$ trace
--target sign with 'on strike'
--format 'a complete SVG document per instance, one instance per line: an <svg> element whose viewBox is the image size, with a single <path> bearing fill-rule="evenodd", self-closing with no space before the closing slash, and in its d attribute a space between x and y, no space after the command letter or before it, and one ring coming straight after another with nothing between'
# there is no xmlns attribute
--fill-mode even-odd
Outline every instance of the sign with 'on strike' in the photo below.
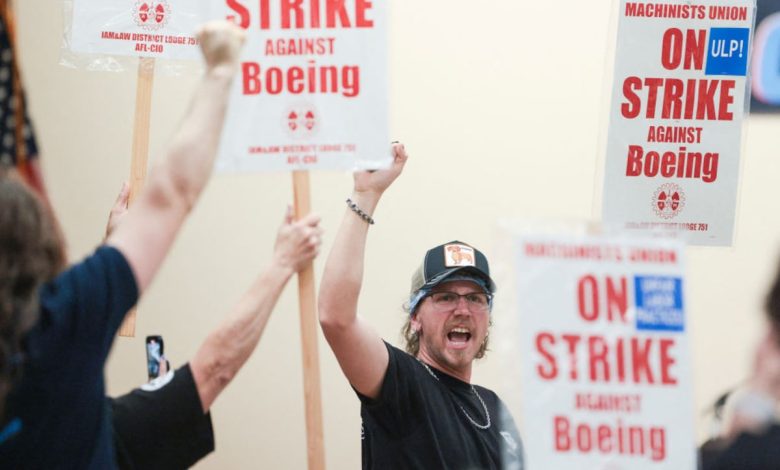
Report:
<svg viewBox="0 0 780 470"><path fill-rule="evenodd" d="M621 0L606 156L602 211L603 221L632 229L661 229L665 231L684 232L692 243L703 245L731 245L733 237L742 144L743 121L746 114L746 87L756 0L704 1L693 3L678 0L636 1Z"/></svg>
<svg viewBox="0 0 780 470"><path fill-rule="evenodd" d="M522 371L523 436L528 468L554 469L667 470L694 470L696 466L691 364L684 292L683 246L678 240L536 235L516 236L514 241Z"/></svg>

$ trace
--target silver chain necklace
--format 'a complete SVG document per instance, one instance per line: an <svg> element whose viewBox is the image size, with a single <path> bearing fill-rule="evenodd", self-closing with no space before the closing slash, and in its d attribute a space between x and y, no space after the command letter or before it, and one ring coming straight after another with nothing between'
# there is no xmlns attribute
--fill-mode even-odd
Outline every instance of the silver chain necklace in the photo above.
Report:
<svg viewBox="0 0 780 470"><path fill-rule="evenodd" d="M480 395L478 393L475 387L471 384L469 384L473 393L477 398L484 410L487 420L486 424L480 424L473 419L463 407L459 402L458 405L461 410L470 423L474 426L480 429L485 430L490 428L491 424L491 418L488 409ZM440 379L426 363L418 359L418 362L420 362L431 376L439 382L440 382Z"/></svg>

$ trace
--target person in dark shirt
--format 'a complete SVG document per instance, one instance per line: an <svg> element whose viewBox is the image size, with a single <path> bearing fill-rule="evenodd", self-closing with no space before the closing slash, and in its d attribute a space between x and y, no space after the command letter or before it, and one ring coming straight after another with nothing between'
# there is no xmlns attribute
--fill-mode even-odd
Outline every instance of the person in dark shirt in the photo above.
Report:
<svg viewBox="0 0 780 470"><path fill-rule="evenodd" d="M347 200L347 210L326 264L319 293L319 318L324 334L344 373L361 400L363 468L368 469L520 469L523 461L520 437L508 410L495 393L471 383L473 361L483 356L487 346L494 287L486 257L477 249L459 241L453 241L428 250L420 267L413 276L404 333L407 341L405 352L384 342L357 313L358 298L362 283L364 256L368 227L374 223L372 216L382 194L400 174L408 158L403 145L393 144L393 165L387 170L355 172L353 196Z"/></svg>
<svg viewBox="0 0 780 470"><path fill-rule="evenodd" d="M752 374L743 389L735 393L732 416L727 425L724 435L705 443L700 450L701 469L706 470L780 470L780 424L777 419L776 411L780 397L780 272L779 270L765 301L765 310L769 324L764 335L756 350Z"/></svg>
<svg viewBox="0 0 780 470"><path fill-rule="evenodd" d="M107 399L111 409L114 443L119 468L126 470L183 469L191 466L214 450L214 434L209 409L219 395L235 377L256 347L274 307L289 279L312 261L318 252L321 239L318 216L311 214L296 222L289 207L285 218L278 231L271 263L257 279L227 317L207 336L190 362L174 371L166 371L150 382L122 396ZM127 211L128 192L125 184L112 210L107 227L107 237L122 221ZM167 362L164 358L159 361L161 369L167 369Z"/></svg>
<svg viewBox="0 0 780 470"><path fill-rule="evenodd" d="M0 422L0 461L4 468L54 468L105 469L117 466L111 436L110 411L106 402L103 368L115 335L125 315L149 285L211 174L228 100L230 86L238 67L238 58L245 33L238 28L222 21L204 26L198 35L207 67L189 110L184 118L163 161L150 171L146 184L122 223L95 253L60 273L65 258L52 215L12 174L0 174L0 340L0 402L3 406Z"/></svg>

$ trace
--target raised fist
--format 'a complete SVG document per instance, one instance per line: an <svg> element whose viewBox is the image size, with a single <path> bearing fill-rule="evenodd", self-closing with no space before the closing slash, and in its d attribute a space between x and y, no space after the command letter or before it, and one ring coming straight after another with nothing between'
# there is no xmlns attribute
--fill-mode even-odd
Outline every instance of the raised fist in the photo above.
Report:
<svg viewBox="0 0 780 470"><path fill-rule="evenodd" d="M245 34L244 30L229 22L221 20L205 23L199 30L197 35L204 58L208 67L212 68L222 65L237 65L240 51L245 40Z"/></svg>

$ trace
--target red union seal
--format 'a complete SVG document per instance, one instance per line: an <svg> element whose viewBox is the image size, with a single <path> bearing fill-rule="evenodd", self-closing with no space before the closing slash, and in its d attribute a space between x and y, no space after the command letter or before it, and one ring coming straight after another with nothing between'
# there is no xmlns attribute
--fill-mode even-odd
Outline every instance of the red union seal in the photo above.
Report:
<svg viewBox="0 0 780 470"><path fill-rule="evenodd" d="M318 111L311 103L300 103L287 108L282 117L282 123L283 127L290 136L296 139L304 139L315 135L319 129L320 125L320 116Z"/></svg>
<svg viewBox="0 0 780 470"><path fill-rule="evenodd" d="M131 13L134 21L138 26L144 29L153 31L161 29L168 23L171 13L171 8L167 1L163 0L154 1L152 0L137 0Z"/></svg>
<svg viewBox="0 0 780 470"><path fill-rule="evenodd" d="M674 183L667 183L660 186L653 195L652 200L652 207L654 211L660 218L667 219L671 219L678 215L684 207L686 198L685 194L680 186Z"/></svg>

